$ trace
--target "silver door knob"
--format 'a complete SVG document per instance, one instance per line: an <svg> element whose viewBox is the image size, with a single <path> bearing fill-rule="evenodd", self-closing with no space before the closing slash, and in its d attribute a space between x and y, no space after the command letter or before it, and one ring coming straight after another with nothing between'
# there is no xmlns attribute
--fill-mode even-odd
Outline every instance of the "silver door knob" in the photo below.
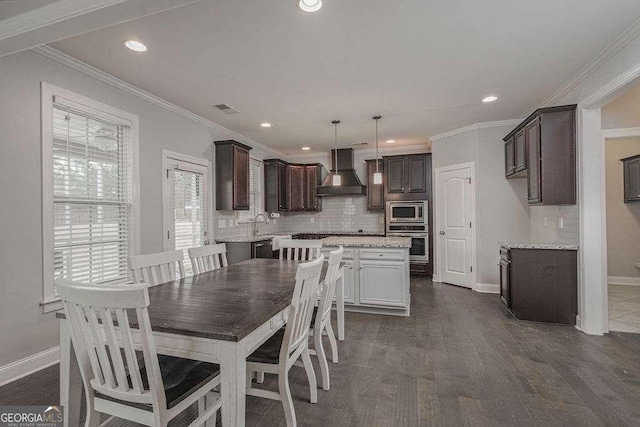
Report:
<svg viewBox="0 0 640 427"><path fill-rule="evenodd" d="M445 231L440 231L439 235L440 234L441 235L445 235Z"/></svg>

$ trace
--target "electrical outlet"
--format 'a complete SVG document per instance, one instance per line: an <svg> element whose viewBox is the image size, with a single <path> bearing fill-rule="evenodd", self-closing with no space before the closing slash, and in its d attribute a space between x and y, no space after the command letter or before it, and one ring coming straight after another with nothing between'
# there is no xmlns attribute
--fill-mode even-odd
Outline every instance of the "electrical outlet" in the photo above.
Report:
<svg viewBox="0 0 640 427"><path fill-rule="evenodd" d="M548 218L546 217L544 217L543 222L544 227L548 227Z"/></svg>
<svg viewBox="0 0 640 427"><path fill-rule="evenodd" d="M273 225L276 225L277 223L277 221L274 217L273 221Z"/></svg>
<svg viewBox="0 0 640 427"><path fill-rule="evenodd" d="M218 221L218 228L220 229L224 229L226 226L226 221L223 219L219 220Z"/></svg>
<svg viewBox="0 0 640 427"><path fill-rule="evenodd" d="M315 223L315 218L314 217L310 217L310 223Z"/></svg>
<svg viewBox="0 0 640 427"><path fill-rule="evenodd" d="M383 216L379 217L379 222L380 224L384 224L385 222L385 220Z"/></svg>
<svg viewBox="0 0 640 427"><path fill-rule="evenodd" d="M559 222L558 224L560 229L563 229L564 227L564 221L563 217L561 217L559 218Z"/></svg>

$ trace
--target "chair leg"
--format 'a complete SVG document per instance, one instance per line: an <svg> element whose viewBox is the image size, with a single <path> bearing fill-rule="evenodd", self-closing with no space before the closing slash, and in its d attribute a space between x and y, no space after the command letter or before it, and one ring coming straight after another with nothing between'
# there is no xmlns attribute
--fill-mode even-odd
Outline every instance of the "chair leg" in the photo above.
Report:
<svg viewBox="0 0 640 427"><path fill-rule="evenodd" d="M278 373L279 392L282 402L286 420L288 427L292 427L296 426L296 417L291 394L289 386L288 377L288 372L289 371L285 370Z"/></svg>
<svg viewBox="0 0 640 427"><path fill-rule="evenodd" d="M322 381L322 386L323 390L330 390L330 385L329 370L325 352L323 347L322 338L322 334L319 330L318 333L314 332L314 347L319 363L321 371Z"/></svg>
<svg viewBox="0 0 640 427"><path fill-rule="evenodd" d="M246 378L246 388L249 389L252 387L253 372L248 370L247 369Z"/></svg>
<svg viewBox="0 0 640 427"><path fill-rule="evenodd" d="M317 382L314 370L312 364L307 343L307 345L301 354L306 373L308 378L310 389L310 403L317 403Z"/></svg>
<svg viewBox="0 0 640 427"><path fill-rule="evenodd" d="M256 381L259 385L260 384L264 383L265 375L265 373L263 372L256 372Z"/></svg>
<svg viewBox="0 0 640 427"><path fill-rule="evenodd" d="M94 410L94 404L93 406L94 399L94 395L93 390L86 395L86 402L87 406L86 408L85 427L97 427L100 425L101 413Z"/></svg>
<svg viewBox="0 0 640 427"><path fill-rule="evenodd" d="M325 327L327 332L328 338L329 338L332 352L332 362L335 364L339 363L338 362L338 350L336 338L330 321L328 322L327 322Z"/></svg>

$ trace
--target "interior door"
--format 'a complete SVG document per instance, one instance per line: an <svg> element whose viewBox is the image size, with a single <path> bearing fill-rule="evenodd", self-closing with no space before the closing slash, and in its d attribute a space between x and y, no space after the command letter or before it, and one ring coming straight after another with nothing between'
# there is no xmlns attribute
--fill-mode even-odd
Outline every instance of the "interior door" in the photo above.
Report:
<svg viewBox="0 0 640 427"><path fill-rule="evenodd" d="M471 168L467 166L458 169L439 172L438 187L438 204L440 228L439 233L441 249L440 277L442 282L472 288L473 284L473 274L472 216L471 197L472 183Z"/></svg>
<svg viewBox="0 0 640 427"><path fill-rule="evenodd" d="M185 261L185 274L192 274L187 251L190 248L203 246L209 243L208 232L208 168L201 165L169 158L167 162L167 170L165 174L165 204L164 208L165 222L164 246L165 250L183 250Z"/></svg>

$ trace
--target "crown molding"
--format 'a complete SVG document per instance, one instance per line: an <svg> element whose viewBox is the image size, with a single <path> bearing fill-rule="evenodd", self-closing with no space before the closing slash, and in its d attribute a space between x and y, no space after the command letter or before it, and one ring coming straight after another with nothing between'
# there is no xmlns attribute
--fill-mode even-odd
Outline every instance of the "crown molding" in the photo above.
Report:
<svg viewBox="0 0 640 427"><path fill-rule="evenodd" d="M602 137L605 139L614 139L625 138L640 137L640 127L634 127L630 128L626 128L604 129L602 131Z"/></svg>
<svg viewBox="0 0 640 427"><path fill-rule="evenodd" d="M0 40L19 35L31 31L35 30L85 14L127 1L128 0L60 0L49 4L0 21Z"/></svg>
<svg viewBox="0 0 640 427"><path fill-rule="evenodd" d="M43 45L29 49L30 50L59 63L112 86L162 108L175 114L188 119L212 130L222 133L228 137L237 141L265 151L273 156L280 157L284 156L283 153L245 136L224 127L148 92L107 73L49 46Z"/></svg>
<svg viewBox="0 0 640 427"><path fill-rule="evenodd" d="M524 119L510 119L510 120L483 122L478 123L456 129L433 136L428 138L433 142L454 136L482 129L501 127L513 126L514 127L520 124Z"/></svg>
<svg viewBox="0 0 640 427"><path fill-rule="evenodd" d="M638 20L594 58L588 63L575 75L544 102L543 107L549 107L555 105L564 97L572 91L581 83L630 43L640 36L640 20Z"/></svg>
<svg viewBox="0 0 640 427"><path fill-rule="evenodd" d="M424 143L422 144L418 144L390 147L382 147L377 150L381 157L383 155L406 154L431 153L430 144ZM293 153L286 154L283 160L289 161L289 159L294 159L317 158L320 156L329 156L331 148L320 151L314 151L297 154ZM376 152L375 148L368 148L366 149L354 149L354 154L360 156L365 156L370 155L375 157ZM353 148L351 147L341 147L344 148Z"/></svg>

